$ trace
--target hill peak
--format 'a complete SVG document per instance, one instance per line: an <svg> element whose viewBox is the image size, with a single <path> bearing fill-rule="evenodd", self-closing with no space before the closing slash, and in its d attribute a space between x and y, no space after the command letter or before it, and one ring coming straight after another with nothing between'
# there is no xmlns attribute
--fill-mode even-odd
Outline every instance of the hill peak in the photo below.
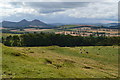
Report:
<svg viewBox="0 0 120 80"><path fill-rule="evenodd" d="M35 19L31 22L42 22L39 20Z"/></svg>
<svg viewBox="0 0 120 80"><path fill-rule="evenodd" d="M29 22L25 19L24 19L19 22Z"/></svg>

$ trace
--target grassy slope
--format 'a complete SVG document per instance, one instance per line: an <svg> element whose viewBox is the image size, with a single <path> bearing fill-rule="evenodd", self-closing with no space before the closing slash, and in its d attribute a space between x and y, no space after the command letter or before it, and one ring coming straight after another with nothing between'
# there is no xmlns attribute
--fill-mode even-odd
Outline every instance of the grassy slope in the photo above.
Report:
<svg viewBox="0 0 120 80"><path fill-rule="evenodd" d="M110 46L106 47L83 47L60 47L56 46L42 47L9 47L3 46L3 72L2 70L3 74L2 76L5 78L13 77L18 78L59 78L105 78L109 77L112 78L117 77L118 73L118 67L117 69L118 63L118 57L117 59L118 53L118 47L114 47ZM82 49L81 51L78 49ZM82 52L82 54L79 53ZM88 54L85 53L88 52Z"/></svg>

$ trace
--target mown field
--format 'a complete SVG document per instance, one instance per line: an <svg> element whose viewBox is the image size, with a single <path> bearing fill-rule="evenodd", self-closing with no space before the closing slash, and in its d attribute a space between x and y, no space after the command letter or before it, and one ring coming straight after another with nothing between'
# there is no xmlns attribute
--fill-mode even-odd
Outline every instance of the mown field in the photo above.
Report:
<svg viewBox="0 0 120 80"><path fill-rule="evenodd" d="M60 47L56 46L40 47L9 47L2 45L2 69L2 77L5 78L114 78L118 77L118 46L105 46L107 47L101 46L93 46L85 47L87 46L81 47Z"/></svg>

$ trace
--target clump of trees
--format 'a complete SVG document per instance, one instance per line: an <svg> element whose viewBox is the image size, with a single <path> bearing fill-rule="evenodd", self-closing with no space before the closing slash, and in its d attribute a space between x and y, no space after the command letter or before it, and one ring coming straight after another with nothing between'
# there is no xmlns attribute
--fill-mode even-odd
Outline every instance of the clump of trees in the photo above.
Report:
<svg viewBox="0 0 120 80"><path fill-rule="evenodd" d="M112 37L100 36L96 37L92 36L87 37L77 36L65 35L61 34L45 33L25 33L27 34L23 34L19 36L20 35L9 36L5 38L2 38L2 43L7 46L30 46L28 47L35 46L50 46L55 45L63 47L66 46L70 47L77 46L109 46L116 45L120 45L120 37Z"/></svg>

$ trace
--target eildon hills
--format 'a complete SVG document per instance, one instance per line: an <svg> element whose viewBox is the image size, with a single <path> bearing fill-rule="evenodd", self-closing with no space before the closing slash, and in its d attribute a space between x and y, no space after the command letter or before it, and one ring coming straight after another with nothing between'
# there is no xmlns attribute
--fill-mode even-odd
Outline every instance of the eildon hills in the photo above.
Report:
<svg viewBox="0 0 120 80"><path fill-rule="evenodd" d="M0 24L2 24L2 27L7 28L19 28L23 27L21 28L28 27L41 27L42 29L42 27L46 28L49 27L47 28L51 27L55 27L48 24L36 19L31 21L26 21L28 20L24 19L18 22L4 21L3 20Z"/></svg>

